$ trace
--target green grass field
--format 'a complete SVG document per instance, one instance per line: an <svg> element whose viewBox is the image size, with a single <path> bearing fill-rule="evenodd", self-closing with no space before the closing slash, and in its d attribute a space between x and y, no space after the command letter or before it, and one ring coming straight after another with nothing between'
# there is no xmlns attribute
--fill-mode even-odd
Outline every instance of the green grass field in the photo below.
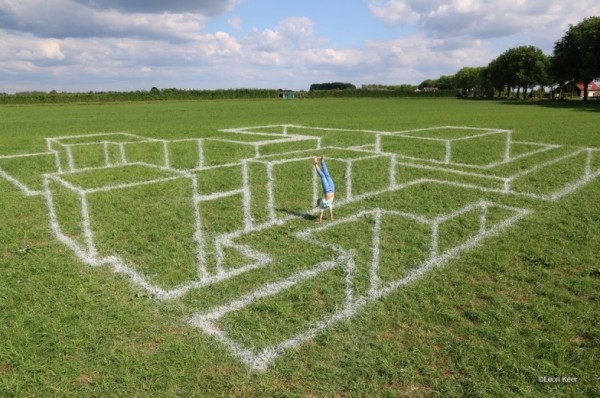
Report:
<svg viewBox="0 0 600 398"><path fill-rule="evenodd" d="M583 397L600 396L600 251L600 107L593 103L528 103L442 99L352 99L339 100L167 102L90 105L7 106L0 108L0 397L366 396ZM316 224L313 206L320 189L309 159L323 153L336 184L335 220Z"/></svg>

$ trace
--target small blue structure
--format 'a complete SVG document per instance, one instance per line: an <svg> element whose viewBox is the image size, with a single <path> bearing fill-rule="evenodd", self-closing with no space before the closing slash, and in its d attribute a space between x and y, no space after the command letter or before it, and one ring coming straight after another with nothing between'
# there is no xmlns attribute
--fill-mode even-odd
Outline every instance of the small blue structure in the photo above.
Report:
<svg viewBox="0 0 600 398"><path fill-rule="evenodd" d="M286 99L293 99L297 98L298 94L299 93L289 90L279 90L279 98Z"/></svg>

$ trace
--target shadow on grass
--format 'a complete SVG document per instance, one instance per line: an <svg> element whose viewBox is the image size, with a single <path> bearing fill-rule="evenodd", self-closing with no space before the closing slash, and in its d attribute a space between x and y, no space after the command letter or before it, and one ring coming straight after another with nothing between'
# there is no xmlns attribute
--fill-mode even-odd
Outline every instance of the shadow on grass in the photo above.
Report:
<svg viewBox="0 0 600 398"><path fill-rule="evenodd" d="M555 109L569 109L579 111L583 111L600 112L600 100L593 99L586 102L582 101L553 101L549 100L517 101L503 101L503 103L521 105L538 106L546 108Z"/></svg>
<svg viewBox="0 0 600 398"><path fill-rule="evenodd" d="M600 112L600 98L589 99L587 102L579 100L559 100L537 99L522 100L512 99L488 99L491 101L495 101L500 104L506 105L529 106L534 106L552 109L569 109L577 111ZM482 100L480 99L468 99L471 100Z"/></svg>
<svg viewBox="0 0 600 398"><path fill-rule="evenodd" d="M285 208L278 208L277 211L280 211L301 218L308 220L314 221L318 218L317 216L304 211L287 209Z"/></svg>

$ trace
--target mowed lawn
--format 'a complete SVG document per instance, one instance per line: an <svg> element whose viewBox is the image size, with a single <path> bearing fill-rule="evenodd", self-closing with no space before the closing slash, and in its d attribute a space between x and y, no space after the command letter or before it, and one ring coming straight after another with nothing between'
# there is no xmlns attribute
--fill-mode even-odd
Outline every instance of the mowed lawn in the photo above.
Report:
<svg viewBox="0 0 600 398"><path fill-rule="evenodd" d="M600 397L600 178L594 178L563 195L551 196L582 176L600 170L600 103L532 103L443 99L325 99L321 100L259 100L15 106L0 107L0 169L41 190L40 175L55 166L53 156L7 157L47 151L46 138L103 133L126 133L169 141L172 166L193 168L199 157L186 159L187 139L203 139L202 163L213 168L197 171L199 194L211 199L200 207L207 273L217 273L220 261L233 268L248 261L238 250L218 253L211 245L216 237L281 216L289 222L252 232L235 241L273 257L272 264L224 282L210 284L173 299L161 300L110 266L89 267L54 236L43 196L26 196L0 175L0 397L369 396ZM308 340L282 352L262 370L252 369L218 339L189 324L194 314L223 305L264 285L276 283L333 257L330 250L297 236L312 228L310 185L311 165L308 158L323 152L330 159L342 205L334 211L341 221L363 212L369 216L314 232L318 241L354 250L357 271L351 288L357 297L368 293L373 224L379 228L381 280L396 278L427 256L431 232L421 223L369 213L374 208L437 218L482 200L496 204L484 212L490 223L505 220L513 209L526 209L531 213L412 282L361 306L354 315L334 323ZM129 192L99 191L89 195L89 212L101 255L122 254L156 285L172 287L195 276L192 234L194 214L185 203L190 186L171 179L154 188L143 185ZM215 324L241 345L260 350L286 339L344 306L347 277L339 267L319 277L221 317ZM121 168L118 176L109 169L65 175L66 186L51 182L58 218L65 231L85 243L77 197L69 185L93 190L105 183L174 177L172 171L134 166ZM336 129L332 130L289 129L289 133L320 137L324 150L306 150L303 142L283 144L292 155L273 143L262 148L268 163L235 163L255 156L254 149L210 139L237 139L234 133L217 130L283 124ZM397 185L423 178L455 184L425 183L352 202L348 198L389 184L390 157L353 160L376 147L371 135L352 130L396 131L417 130L410 138L381 137L380 147L400 157L392 177ZM444 171L445 144L424 138L460 139L466 132L444 129L420 131L445 126L511 130L511 156L526 155L549 143L548 150L483 170L481 166L502 160L506 144L501 135L452 142L452 160L463 165ZM480 213L467 214L440 229L440 251L458 244L479 231ZM122 134L130 159L165 162L163 148ZM93 146L81 145L86 150L72 154L77 165L97 167L104 161L119 162L119 147L94 160ZM273 199L259 189L275 179ZM504 178L511 178L511 194L502 193ZM242 186L252 190L246 210ZM349 168L352 162L352 187L347 189ZM76 138L75 144L86 144L86 138ZM251 144L258 136L246 135ZM437 158L437 164L420 158Z"/></svg>

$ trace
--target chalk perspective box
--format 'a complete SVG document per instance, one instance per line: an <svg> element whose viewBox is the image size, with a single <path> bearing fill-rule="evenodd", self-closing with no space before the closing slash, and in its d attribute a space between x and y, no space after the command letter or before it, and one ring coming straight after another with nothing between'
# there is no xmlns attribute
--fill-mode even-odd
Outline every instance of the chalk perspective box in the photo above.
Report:
<svg viewBox="0 0 600 398"><path fill-rule="evenodd" d="M422 160L449 165L460 165L478 167L490 166L511 160L511 134L510 130L474 128L447 126L445 127L410 130L381 136L381 140L378 145L380 149L398 154L407 159Z"/></svg>
<svg viewBox="0 0 600 398"><path fill-rule="evenodd" d="M355 316L362 307L409 284L434 268L442 265L466 250L509 227L529 213L526 209L509 207L480 200L449 213L430 218L419 215L378 208L359 212L342 219L296 233L297 238L329 250L332 255L308 269L301 270L285 279L263 285L257 289L227 303L193 314L187 322L223 342L237 356L254 369L264 370L270 362L287 350L299 346L335 324ZM346 247L340 246L333 235L331 241L322 238L336 231L342 233L357 225L360 238ZM391 239L399 225L411 231L400 240ZM454 230L459 224L468 225L468 232L457 237ZM408 251L408 255L390 261L385 258Z"/></svg>
<svg viewBox="0 0 600 398"><path fill-rule="evenodd" d="M154 142L155 140L126 133L99 133L95 134L47 138L48 150L58 153L60 161L61 170L75 171L90 168L109 167L113 165L121 165L127 163L125 152L125 145L129 143Z"/></svg>
<svg viewBox="0 0 600 398"><path fill-rule="evenodd" d="M101 265L106 258L116 256L143 278L163 288L170 288L198 279L198 266L197 257L202 245L198 230L199 216L196 204L197 186L196 176L189 174L143 165L127 165L100 169L49 175L45 177L50 217L62 239L85 258L90 265Z"/></svg>

